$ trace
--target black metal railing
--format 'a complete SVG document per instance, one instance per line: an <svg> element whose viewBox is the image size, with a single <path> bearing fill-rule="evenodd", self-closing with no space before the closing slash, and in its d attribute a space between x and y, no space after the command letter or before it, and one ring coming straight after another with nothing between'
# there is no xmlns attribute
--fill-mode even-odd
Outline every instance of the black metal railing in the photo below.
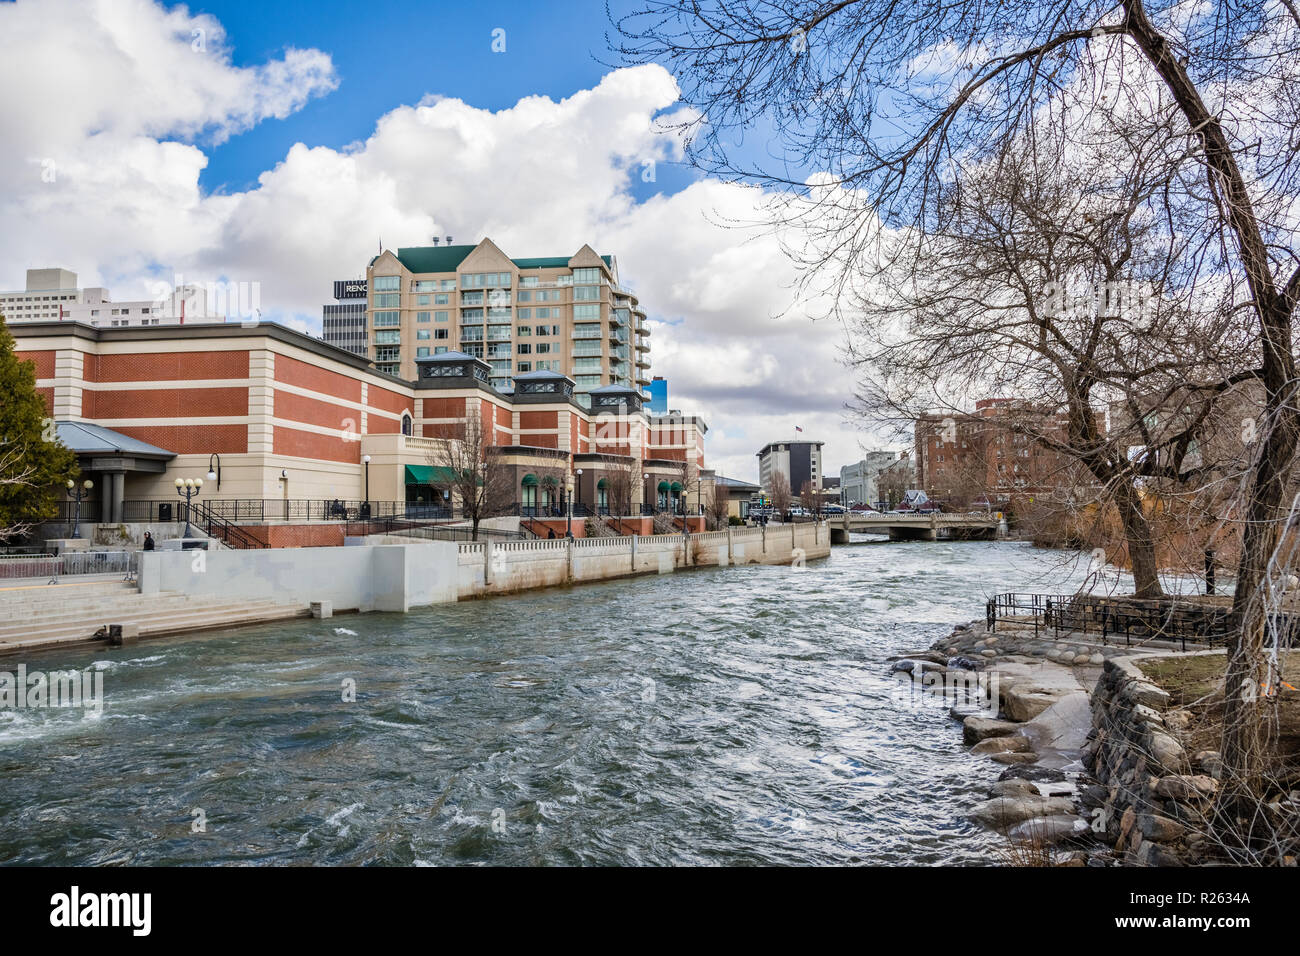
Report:
<svg viewBox="0 0 1300 956"><path fill-rule="evenodd" d="M1240 627L1240 619L1228 605L1176 598L1142 599L1126 596L1037 594L1008 592L992 596L986 603L986 624L994 632L999 621L1032 626L1036 636L1049 629L1055 637L1070 631L1099 633L1104 644L1122 636L1127 645L1154 640L1176 641L1185 650L1188 642L1210 645L1227 643ZM1276 620L1280 645L1292 647L1300 645L1300 617L1282 612Z"/></svg>
<svg viewBox="0 0 1300 956"><path fill-rule="evenodd" d="M193 522L203 527L208 536L220 540L228 546L237 549L264 549L270 547L267 543L249 534L223 517L213 512L209 507L210 503L196 500L191 505L193 513Z"/></svg>

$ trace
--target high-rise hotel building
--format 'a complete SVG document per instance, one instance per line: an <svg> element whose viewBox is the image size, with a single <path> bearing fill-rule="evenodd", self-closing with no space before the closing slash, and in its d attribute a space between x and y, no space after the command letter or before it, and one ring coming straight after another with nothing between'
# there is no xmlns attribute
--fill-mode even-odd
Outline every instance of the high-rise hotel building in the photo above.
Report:
<svg viewBox="0 0 1300 956"><path fill-rule="evenodd" d="M587 404L587 392L605 385L622 385L642 393L650 383L647 318L635 295L620 286L616 257L598 254L587 244L571 256L511 259L486 237L479 244L415 247L386 250L371 260L366 273L369 296L366 308L369 354L378 370L412 381L417 377L416 359L451 351L460 351L490 363L491 384L498 389L512 389L514 374L541 371L556 371L573 379L580 402Z"/></svg>

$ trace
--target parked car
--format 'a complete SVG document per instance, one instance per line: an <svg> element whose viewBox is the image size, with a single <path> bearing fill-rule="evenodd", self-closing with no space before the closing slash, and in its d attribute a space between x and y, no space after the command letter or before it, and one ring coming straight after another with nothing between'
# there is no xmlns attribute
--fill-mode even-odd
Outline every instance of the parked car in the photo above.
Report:
<svg viewBox="0 0 1300 956"><path fill-rule="evenodd" d="M823 508L823 514L844 514L848 509L838 505L828 505Z"/></svg>

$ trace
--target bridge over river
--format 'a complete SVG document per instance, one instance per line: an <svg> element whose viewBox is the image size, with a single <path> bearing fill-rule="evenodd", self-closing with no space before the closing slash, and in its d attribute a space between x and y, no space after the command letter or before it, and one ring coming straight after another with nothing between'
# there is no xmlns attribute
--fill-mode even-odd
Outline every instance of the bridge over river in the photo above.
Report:
<svg viewBox="0 0 1300 956"><path fill-rule="evenodd" d="M915 540L934 541L942 537L954 540L991 540L996 537L1000 523L999 515L986 513L952 514L936 512L931 514L849 513L828 518L832 544L848 544L850 532L888 534L891 540Z"/></svg>

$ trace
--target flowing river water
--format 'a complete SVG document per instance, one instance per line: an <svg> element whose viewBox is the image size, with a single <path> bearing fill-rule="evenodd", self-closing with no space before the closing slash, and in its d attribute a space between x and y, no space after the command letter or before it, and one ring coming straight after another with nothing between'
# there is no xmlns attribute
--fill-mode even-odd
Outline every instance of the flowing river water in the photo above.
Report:
<svg viewBox="0 0 1300 956"><path fill-rule="evenodd" d="M889 673L888 656L927 646L960 622L982 617L985 596L1005 590L1069 591L1084 575L1074 556L1017 543L920 542L840 547L802 569L757 566L690 571L495 598L397 614L344 615L152 641L117 649L78 649L26 656L28 670L97 668L103 673L105 706L99 715L66 710L0 710L0 862L7 864L838 864L855 862L908 865L989 863L1000 841L962 818L995 777L996 765L968 754L943 702L916 705Z"/></svg>

